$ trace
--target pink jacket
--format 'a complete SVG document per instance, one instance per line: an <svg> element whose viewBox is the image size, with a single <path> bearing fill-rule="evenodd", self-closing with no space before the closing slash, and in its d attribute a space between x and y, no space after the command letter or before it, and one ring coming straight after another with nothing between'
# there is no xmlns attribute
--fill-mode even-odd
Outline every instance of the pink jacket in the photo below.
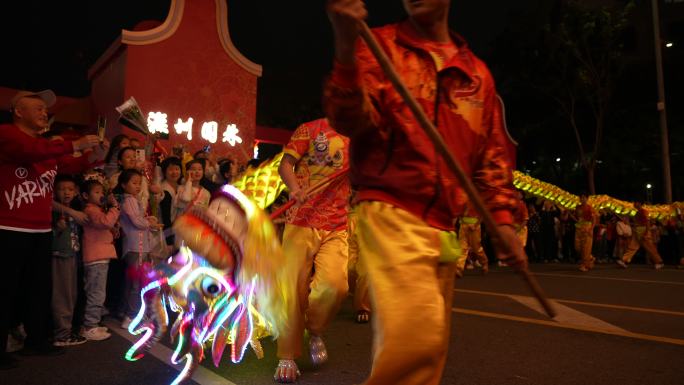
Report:
<svg viewBox="0 0 684 385"><path fill-rule="evenodd" d="M112 230L118 221L120 212L118 208L111 208L107 213L100 207L94 204L88 203L84 210L89 219L89 223L83 227L83 239L82 243L83 257L84 265L101 260L116 259L117 257L116 251L114 246Z"/></svg>

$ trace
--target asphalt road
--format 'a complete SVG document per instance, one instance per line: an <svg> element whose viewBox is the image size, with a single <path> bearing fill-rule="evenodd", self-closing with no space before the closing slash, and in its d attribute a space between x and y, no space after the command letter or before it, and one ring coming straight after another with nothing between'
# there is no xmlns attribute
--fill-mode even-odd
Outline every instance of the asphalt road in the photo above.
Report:
<svg viewBox="0 0 684 385"><path fill-rule="evenodd" d="M442 384L485 384L554 384L561 385L582 384L659 385L684 383L684 271L669 267L659 272L642 265L622 270L612 265L600 265L590 273L579 273L573 265L553 264L531 265L548 297L555 299L560 315L551 321L541 313L520 279L507 269L494 267L486 277L470 270L456 285L450 352ZM115 333L110 340L68 348L66 354L54 357L21 357L20 368L0 373L0 385L86 384L111 385L168 385L180 369L169 366L166 361L150 355L135 363L124 361L123 355L130 345L123 330L110 323ZM371 326L355 324L349 299L327 333L326 341L331 360L321 368L313 369L305 358L298 361L303 374L298 384L359 384L370 370ZM247 385L273 384L272 375L277 362L273 341L263 341L266 357L260 361L249 351L241 364L235 366L225 359L217 370L207 358L191 384L206 385L230 384ZM406 343L410 344L414 335L430 331L417 329L406 332ZM162 359L169 350L161 346L156 352Z"/></svg>

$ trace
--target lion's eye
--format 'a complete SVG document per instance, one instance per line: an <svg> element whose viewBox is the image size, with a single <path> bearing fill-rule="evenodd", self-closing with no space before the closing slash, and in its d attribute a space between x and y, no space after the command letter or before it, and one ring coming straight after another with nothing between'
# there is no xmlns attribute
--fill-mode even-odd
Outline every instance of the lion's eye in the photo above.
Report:
<svg viewBox="0 0 684 385"><path fill-rule="evenodd" d="M204 294L205 295L212 298L217 296L221 293L222 289L221 285L218 281L211 277L205 277L201 283L201 287Z"/></svg>

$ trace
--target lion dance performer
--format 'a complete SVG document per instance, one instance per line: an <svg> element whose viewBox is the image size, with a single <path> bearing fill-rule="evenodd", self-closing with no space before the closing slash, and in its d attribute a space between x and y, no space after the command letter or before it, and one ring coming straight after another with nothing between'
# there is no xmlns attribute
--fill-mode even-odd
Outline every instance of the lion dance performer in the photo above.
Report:
<svg viewBox="0 0 684 385"><path fill-rule="evenodd" d="M357 193L355 210L358 216L357 231L361 258L367 267L373 310L373 361L371 373L365 384L439 384L447 356L454 280L458 259L454 220L463 213L467 198L454 176L366 46L359 41L359 28L367 13L362 0L329 0L327 6L335 37L335 64L325 89L324 103L331 125L342 134L350 137L351 179ZM375 29L373 33L414 97L433 121L450 150L456 155L467 175L471 177L500 228L503 240L511 245L515 256L498 254L516 269L525 266L525 258L512 226L512 211L516 204L502 121L495 118L496 96L493 78L484 64L471 52L463 38L449 32L447 19L450 2L446 0L427 0L416 2L405 0L404 6L409 16L407 21ZM418 327L427 333L412 333Z"/></svg>
<svg viewBox="0 0 684 385"><path fill-rule="evenodd" d="M467 206L465 214L459 218L459 223L458 236L461 249L466 258L466 263L470 263L467 259L474 255L475 260L480 264L483 274L487 274L489 270L489 264L488 259L481 242L481 220L471 207Z"/></svg>
<svg viewBox="0 0 684 385"><path fill-rule="evenodd" d="M626 268L631 261L633 257L640 248L644 249L648 258L653 264L656 270L664 268L663 260L659 253L653 241L653 236L649 224L650 224L648 211L643 206L641 202L635 202L633 206L637 209L637 213L634 219L635 225L635 230L625 252L617 262L621 267Z"/></svg>
<svg viewBox="0 0 684 385"><path fill-rule="evenodd" d="M580 263L579 270L583 272L587 272L593 268L595 259L592 254L593 234L594 227L597 221L597 212L587 203L587 194L580 194L580 205L576 207L575 241L575 248L580 258Z"/></svg>
<svg viewBox="0 0 684 385"><path fill-rule="evenodd" d="M301 355L303 337L305 328L309 335L309 353L313 365L319 365L327 361L327 351L321 336L338 310L348 291L347 273L348 251L347 219L348 215L348 201L351 190L347 174L332 181L323 191L307 196L307 188L338 171L348 167L348 138L340 135L331 128L325 118L302 124L296 129L285 149L279 168L280 175L290 191L290 197L296 199L298 203L288 215L283 235L284 264L282 268L285 282L296 282L290 294L294 298L288 309L288 327L277 339L279 363L273 378L279 382L293 382L299 377L299 370L294 360Z"/></svg>
<svg viewBox="0 0 684 385"><path fill-rule="evenodd" d="M176 344L172 358L173 363L185 362L184 368L171 385L176 385L189 378L204 357L204 347L210 345L214 364L218 366L226 346L230 345L230 358L235 364L241 360L247 347L251 345L259 359L263 356L259 339L268 335L275 337L285 325L289 299L283 284L278 279L277 269L282 263L282 251L269 217L235 187L226 184L220 190L207 208L193 206L173 223L177 239L183 243L179 253L160 265L144 268L144 280L141 291L142 305L138 314L128 327L129 333L142 336L126 354L127 360L136 361L167 331L169 320L168 309L178 314L176 320L170 329L171 340Z"/></svg>

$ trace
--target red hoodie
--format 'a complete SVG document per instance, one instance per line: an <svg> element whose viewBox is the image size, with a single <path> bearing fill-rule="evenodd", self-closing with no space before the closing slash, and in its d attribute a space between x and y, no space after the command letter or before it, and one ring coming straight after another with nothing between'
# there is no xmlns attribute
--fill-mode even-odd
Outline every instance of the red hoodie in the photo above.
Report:
<svg viewBox="0 0 684 385"><path fill-rule="evenodd" d="M336 62L324 95L325 110L331 124L337 131L351 139L350 151L352 184L358 191L356 200L379 200L407 210L433 226L442 229L453 229L453 219L462 215L467 199L455 176L448 168L399 95L394 89L365 44L361 43L356 55L356 66L346 67ZM407 21L372 30L375 36L390 58L406 85L438 130L466 173L473 181L498 224L510 224L517 200L513 187L504 131L493 79L484 63L471 52L461 37L452 34L452 41L457 47L457 54L445 52L441 59L434 43L419 39L412 25Z"/></svg>
<svg viewBox="0 0 684 385"><path fill-rule="evenodd" d="M51 140L39 137L33 137L22 131L14 124L0 125L0 229L24 232L51 232L51 211L53 196L53 182L58 171L62 173L77 173L90 166L86 156L75 158L70 155L74 152L72 141L68 140Z"/></svg>

